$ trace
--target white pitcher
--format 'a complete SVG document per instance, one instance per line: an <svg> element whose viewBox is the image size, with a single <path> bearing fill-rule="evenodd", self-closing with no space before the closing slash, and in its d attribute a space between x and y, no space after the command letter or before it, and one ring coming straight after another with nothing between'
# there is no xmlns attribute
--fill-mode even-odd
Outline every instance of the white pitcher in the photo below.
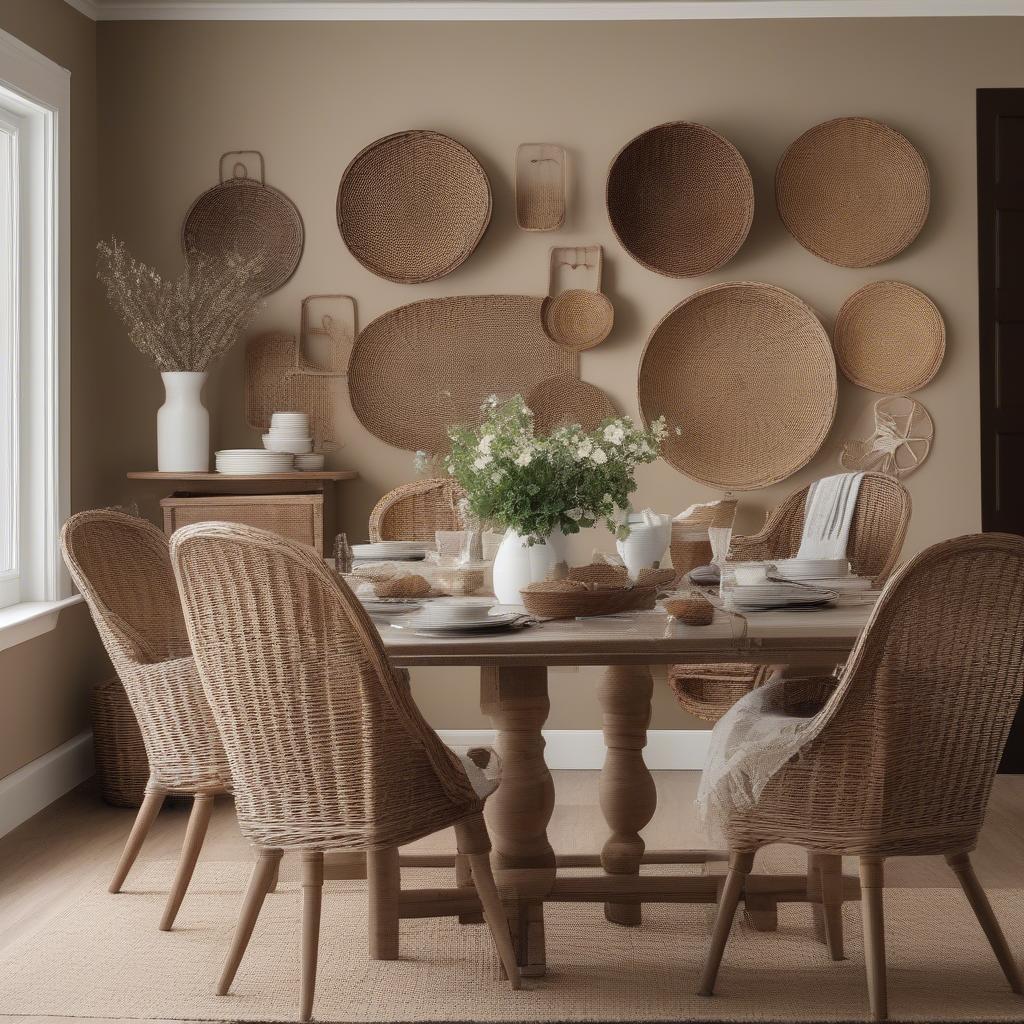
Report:
<svg viewBox="0 0 1024 1024"><path fill-rule="evenodd" d="M658 567L668 548L671 536L671 517L646 510L640 513L630 513L627 520L630 532L626 539L617 541L616 545L618 553L632 578L636 579L642 568Z"/></svg>

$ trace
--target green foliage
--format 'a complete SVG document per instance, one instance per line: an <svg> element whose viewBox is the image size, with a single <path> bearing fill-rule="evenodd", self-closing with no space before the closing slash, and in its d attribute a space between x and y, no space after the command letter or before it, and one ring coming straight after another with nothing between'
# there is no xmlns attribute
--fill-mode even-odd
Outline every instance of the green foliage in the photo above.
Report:
<svg viewBox="0 0 1024 1024"><path fill-rule="evenodd" d="M538 542L556 528L571 535L602 520L619 538L629 533L625 521L630 505L629 496L636 488L634 473L636 465L654 461L668 432L663 417L653 422L650 430L639 430L629 417L609 418L589 434L578 425L565 425L546 436L535 436L533 414L519 395L502 403L493 395L482 406L481 424L450 427L451 450L444 463L448 471L466 491L471 511L482 521L491 521Z"/></svg>

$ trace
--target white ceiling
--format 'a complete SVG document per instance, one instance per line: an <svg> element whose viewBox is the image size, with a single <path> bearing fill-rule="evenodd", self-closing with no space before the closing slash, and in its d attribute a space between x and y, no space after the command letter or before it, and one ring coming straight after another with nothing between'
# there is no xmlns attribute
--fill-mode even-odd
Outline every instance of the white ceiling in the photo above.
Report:
<svg viewBox="0 0 1024 1024"><path fill-rule="evenodd" d="M66 0L71 6L95 20L285 20L298 21L389 20L657 20L860 17L1024 16L1024 0Z"/></svg>

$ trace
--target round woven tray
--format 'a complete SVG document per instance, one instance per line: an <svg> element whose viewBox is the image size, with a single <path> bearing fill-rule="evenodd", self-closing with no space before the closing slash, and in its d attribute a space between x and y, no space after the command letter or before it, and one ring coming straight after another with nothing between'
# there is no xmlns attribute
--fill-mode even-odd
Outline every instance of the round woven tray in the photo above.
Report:
<svg viewBox="0 0 1024 1024"><path fill-rule="evenodd" d="M907 284L895 281L881 281L869 284L850 295L839 310L834 331L834 347L838 365L849 380L872 391L887 394L909 393L918 390L932 379L940 367L945 352L945 325L939 310L928 296Z"/></svg>
<svg viewBox="0 0 1024 1024"><path fill-rule="evenodd" d="M751 225L754 208L753 180L742 156L730 142L702 124L676 121L649 129L629 142L614 158L607 179L606 204L614 232L629 254L645 267L663 275L682 278L707 273L727 263L740 250Z"/></svg>
<svg viewBox="0 0 1024 1024"><path fill-rule="evenodd" d="M294 203L280 191L251 177L230 177L197 197L183 220L181 235L182 249L186 256L195 251L215 260L222 260L235 251L246 260L257 259L261 262L258 278L263 294L269 294L282 286L295 272L301 258L304 242L303 221Z"/></svg>
<svg viewBox="0 0 1024 1024"><path fill-rule="evenodd" d="M927 217L930 200L929 174L921 155L903 135L884 124L866 118L848 117L827 121L808 130L787 149L776 171L776 204L783 223L800 244L824 260L842 267L864 267L878 264L900 253L915 240Z"/></svg>
<svg viewBox="0 0 1024 1024"><path fill-rule="evenodd" d="M795 295L770 284L739 282L716 285L697 292L673 308L655 327L643 352L639 374L639 401L646 421L665 415L670 432L661 452L668 463L695 480L726 490L745 490L766 486L788 477L810 461L819 450L833 423L837 397L836 369L829 338L814 312Z"/></svg>
<svg viewBox="0 0 1024 1024"><path fill-rule="evenodd" d="M343 239L353 256L372 273L392 281L411 284L432 281L452 272L472 254L490 222L492 202L491 188L485 171L470 151L451 138L433 131L413 130L386 136L363 149L351 162L342 176L337 199L337 222Z"/></svg>
<svg viewBox="0 0 1024 1024"><path fill-rule="evenodd" d="M561 374L541 381L525 396L526 403L534 414L534 429L537 434L548 434L561 425L578 424L587 432L595 430L603 420L616 416L616 410L607 394L600 388L569 374Z"/></svg>
<svg viewBox="0 0 1024 1024"><path fill-rule="evenodd" d="M540 381L553 376L576 373L577 355L551 342L543 330L541 316L542 298L514 295L448 297L422 300L387 312L370 323L359 333L350 358L348 381L353 410L365 428L382 440L397 447L432 452L447 450L447 428L451 425L479 420L480 404L490 395L527 395Z"/></svg>
<svg viewBox="0 0 1024 1024"><path fill-rule="evenodd" d="M600 292L583 289L570 289L546 300L543 309L544 330L552 340L563 347L577 351L589 350L604 341L611 332L614 322L614 308L608 298Z"/></svg>
<svg viewBox="0 0 1024 1024"><path fill-rule="evenodd" d="M531 584L521 592L524 606L529 613L540 618L560 619L604 615L636 610L648 610L655 607L657 588L653 586L643 587L639 586L623 589L564 590L554 589L554 584Z"/></svg>

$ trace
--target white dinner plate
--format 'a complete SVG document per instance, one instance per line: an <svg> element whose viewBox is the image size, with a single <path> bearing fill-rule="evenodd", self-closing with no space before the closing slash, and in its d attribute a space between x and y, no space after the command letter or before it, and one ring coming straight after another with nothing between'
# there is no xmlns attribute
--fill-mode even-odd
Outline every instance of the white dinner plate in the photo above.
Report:
<svg viewBox="0 0 1024 1024"><path fill-rule="evenodd" d="M509 627L521 617L520 612L502 614L479 619L445 623L426 621L415 619L408 620L400 625L394 624L396 628L407 629L418 633L434 635L441 635L453 633L472 633L505 629Z"/></svg>

